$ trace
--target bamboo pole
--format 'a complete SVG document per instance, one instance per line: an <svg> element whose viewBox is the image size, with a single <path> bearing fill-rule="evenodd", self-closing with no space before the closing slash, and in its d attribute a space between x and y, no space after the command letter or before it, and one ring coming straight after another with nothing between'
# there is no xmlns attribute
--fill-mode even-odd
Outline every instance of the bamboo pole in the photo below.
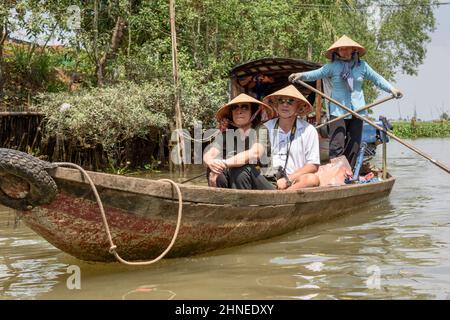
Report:
<svg viewBox="0 0 450 320"><path fill-rule="evenodd" d="M304 82L300 80L296 80L296 82L313 91L327 99L337 105L351 114L355 117L367 123L373 127L384 133L393 139L407 147L413 151L427 159L434 164L440 168L450 174L450 168L444 164L434 159L429 155L399 138L390 132L379 126L372 121L360 115L354 111L340 103L334 99L326 95L322 92Z"/></svg>
<svg viewBox="0 0 450 320"><path fill-rule="evenodd" d="M320 124L321 120L322 101L322 97L320 95L316 95L316 111L315 109L316 124ZM316 86L318 90L322 91L322 79L321 81L320 79L316 81Z"/></svg>
<svg viewBox="0 0 450 320"><path fill-rule="evenodd" d="M354 111L357 113L359 113L363 111L371 108L375 106L385 102L394 98L395 98L394 95L393 95L386 97L372 103L356 110ZM347 113L343 115L336 118L332 119L325 123L316 126L316 129L320 129L322 127L326 125L328 125L341 119L343 119L351 115L351 113Z"/></svg>
<svg viewBox="0 0 450 320"><path fill-rule="evenodd" d="M382 160L382 171L383 169L382 176L382 177L384 181L387 177L387 150L386 135L383 135Z"/></svg>
<svg viewBox="0 0 450 320"><path fill-rule="evenodd" d="M175 0L170 0L169 7L170 5L170 23L172 46L172 56L173 78L174 85L175 103L175 118L176 130L181 133L182 127L182 115L180 105L180 95L178 74L177 53L177 42L176 38L175 17ZM179 134L177 139L180 147L180 151L178 154L180 166L180 171L183 172L185 168L184 163L184 142L183 135Z"/></svg>

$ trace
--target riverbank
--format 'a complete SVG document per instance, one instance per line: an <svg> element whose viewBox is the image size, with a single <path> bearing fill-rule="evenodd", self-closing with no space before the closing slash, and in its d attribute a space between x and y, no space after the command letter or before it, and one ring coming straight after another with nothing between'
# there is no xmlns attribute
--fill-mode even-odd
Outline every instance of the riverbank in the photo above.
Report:
<svg viewBox="0 0 450 320"><path fill-rule="evenodd" d="M401 138L421 138L425 137L430 138L443 138L450 137L450 121L429 121L431 122L413 121L414 120L406 122L407 121L398 122L394 122L393 125L394 126L393 133L397 136Z"/></svg>

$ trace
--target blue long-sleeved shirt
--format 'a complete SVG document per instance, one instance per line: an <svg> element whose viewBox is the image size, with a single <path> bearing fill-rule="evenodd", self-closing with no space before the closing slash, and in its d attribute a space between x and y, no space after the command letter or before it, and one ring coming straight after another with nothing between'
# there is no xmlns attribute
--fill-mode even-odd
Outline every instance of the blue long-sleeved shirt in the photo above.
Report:
<svg viewBox="0 0 450 320"><path fill-rule="evenodd" d="M302 80L307 81L314 81L319 79L328 78L331 80L332 86L332 98L353 110L366 106L363 90L362 91L363 80L367 79L371 81L379 88L387 92L391 92L392 85L385 79L370 67L367 62L363 61L355 66L351 71L354 79L352 93L349 89L346 83L341 77L341 73L343 69L343 62L339 60L335 60L334 62L328 63L316 70L303 73ZM339 116L347 113L345 110L335 104L330 102L330 114L334 116ZM364 115L368 112L364 111L360 113Z"/></svg>

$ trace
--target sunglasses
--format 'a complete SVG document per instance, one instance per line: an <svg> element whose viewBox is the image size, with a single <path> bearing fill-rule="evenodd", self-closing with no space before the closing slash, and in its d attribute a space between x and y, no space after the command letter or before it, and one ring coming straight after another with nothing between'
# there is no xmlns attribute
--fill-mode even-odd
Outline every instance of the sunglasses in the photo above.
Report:
<svg viewBox="0 0 450 320"><path fill-rule="evenodd" d="M277 100L278 104L281 105L285 103L287 103L289 105L293 105L295 102L295 100L291 98L280 98L278 99Z"/></svg>
<svg viewBox="0 0 450 320"><path fill-rule="evenodd" d="M249 111L251 109L251 105L249 104L240 104L236 105L233 105L231 108L232 111L237 111L235 110L241 109L243 111Z"/></svg>

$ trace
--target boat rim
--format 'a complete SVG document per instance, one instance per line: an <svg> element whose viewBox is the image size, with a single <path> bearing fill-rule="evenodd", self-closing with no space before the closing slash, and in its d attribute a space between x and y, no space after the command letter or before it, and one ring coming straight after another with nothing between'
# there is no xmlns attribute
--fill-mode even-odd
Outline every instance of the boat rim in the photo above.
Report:
<svg viewBox="0 0 450 320"><path fill-rule="evenodd" d="M326 200L333 198L340 198L362 194L381 191L387 188L391 188L395 180L392 176L388 174L388 178L378 182L333 186L314 187L297 190L288 190L284 191L274 190L246 190L217 188L206 186L177 184L183 195L183 201L200 203L221 204L226 204L234 201L243 202L247 200L249 205L292 204L292 203L316 201L321 199ZM156 180L97 172L88 171L88 172L96 187L141 195L167 199L176 201L175 191L170 183ZM59 167L50 171L51 176L57 180L89 185L79 170ZM387 184L391 186L386 187Z"/></svg>

